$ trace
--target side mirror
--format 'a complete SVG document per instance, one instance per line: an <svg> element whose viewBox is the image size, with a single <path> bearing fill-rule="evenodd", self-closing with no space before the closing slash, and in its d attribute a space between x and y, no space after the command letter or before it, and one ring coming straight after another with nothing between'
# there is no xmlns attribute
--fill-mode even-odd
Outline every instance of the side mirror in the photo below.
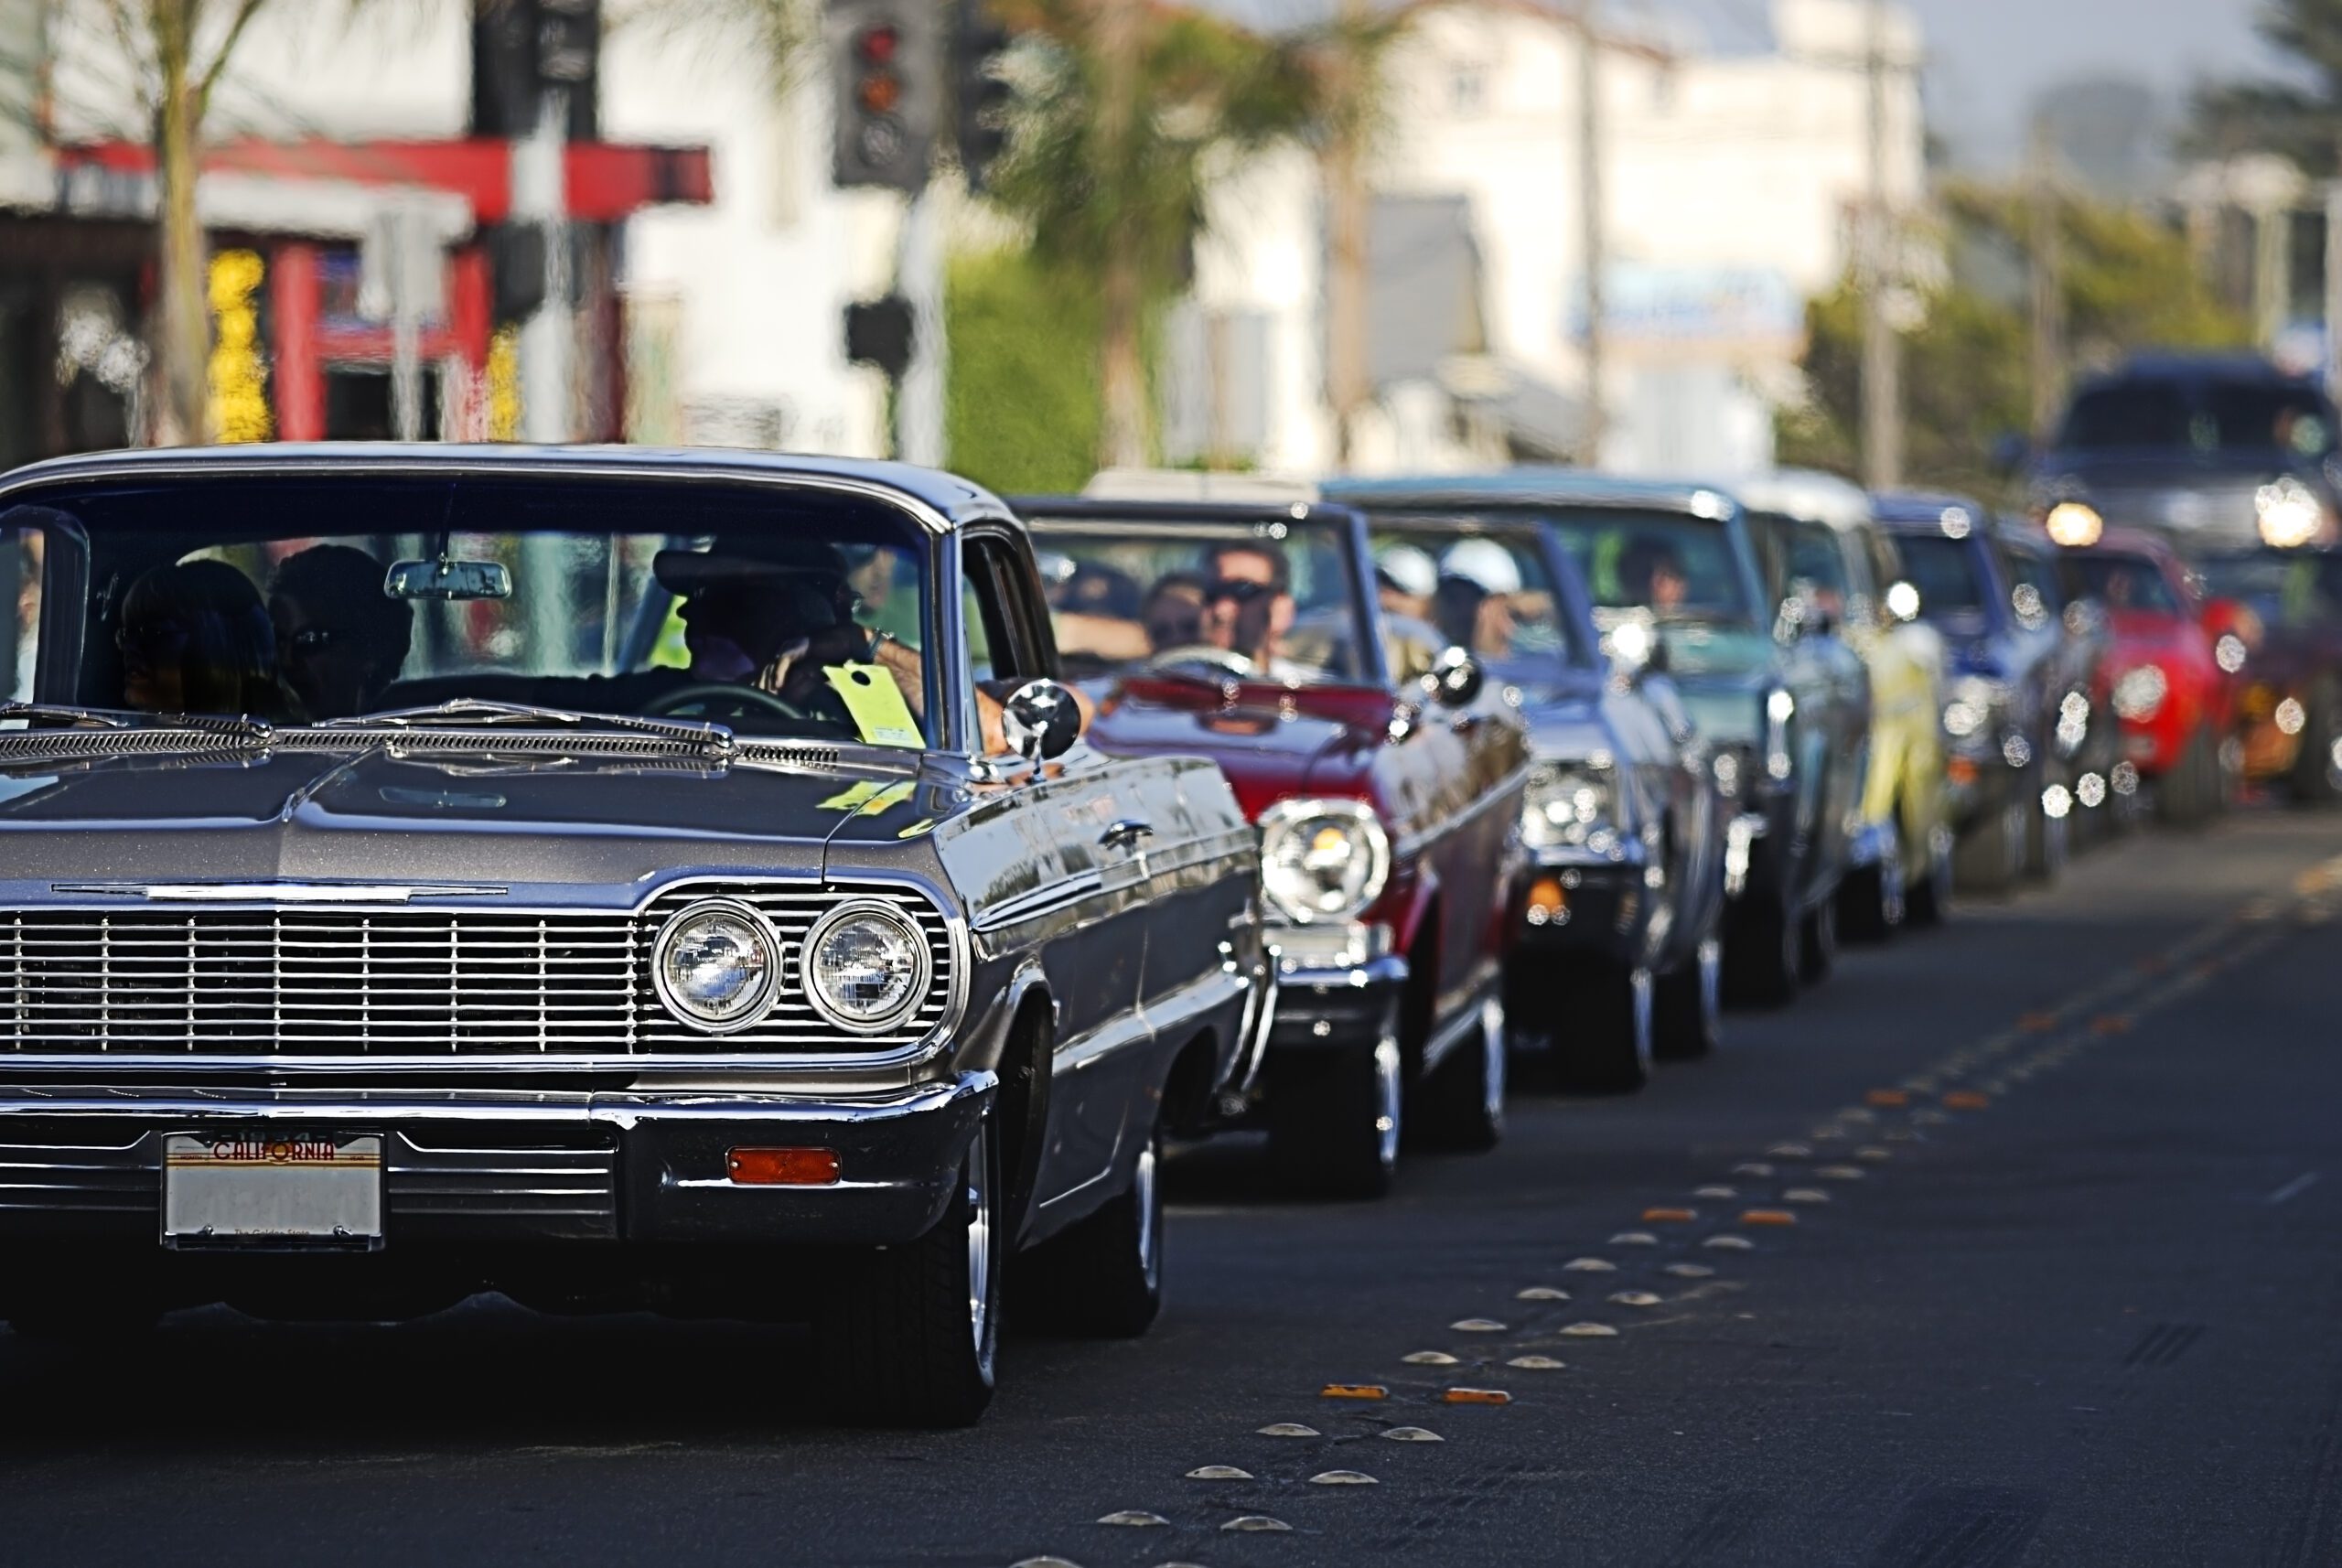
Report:
<svg viewBox="0 0 2342 1568"><path fill-rule="evenodd" d="M1056 680L1040 677L1019 687L1004 702L1003 736L1011 748L1036 765L1056 758L1069 749L1081 734L1080 711L1072 693Z"/></svg>
<svg viewBox="0 0 2342 1568"><path fill-rule="evenodd" d="M2004 477L2015 474L2032 456L2032 442L2021 433L2012 431L2004 433L1993 439L1989 449L1991 466L1995 472Z"/></svg>
<svg viewBox="0 0 2342 1568"><path fill-rule="evenodd" d="M1468 705L1477 698L1483 687L1484 676L1481 667L1470 653L1463 648L1451 646L1434 660L1423 682L1431 696L1446 707L1461 707Z"/></svg>

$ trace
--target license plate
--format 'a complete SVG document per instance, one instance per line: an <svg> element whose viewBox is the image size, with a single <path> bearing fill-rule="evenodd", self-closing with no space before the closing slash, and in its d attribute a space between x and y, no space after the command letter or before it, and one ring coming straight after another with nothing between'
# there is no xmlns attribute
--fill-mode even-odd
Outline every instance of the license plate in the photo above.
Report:
<svg viewBox="0 0 2342 1568"><path fill-rule="evenodd" d="M374 1248L382 1244L382 1141L380 1135L350 1136L308 1133L266 1135L188 1133L166 1135L163 1178L163 1243L182 1248L211 1246Z"/></svg>

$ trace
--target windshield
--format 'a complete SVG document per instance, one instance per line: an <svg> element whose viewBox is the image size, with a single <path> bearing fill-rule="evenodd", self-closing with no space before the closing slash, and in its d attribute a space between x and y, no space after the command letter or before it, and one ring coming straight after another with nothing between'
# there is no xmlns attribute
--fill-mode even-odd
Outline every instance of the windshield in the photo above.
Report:
<svg viewBox="0 0 2342 1568"><path fill-rule="evenodd" d="M1920 616L1932 620L1954 617L1983 618L1992 594L1982 552L1970 542L1937 533L1909 533L1897 537L1906 576L1918 592Z"/></svg>
<svg viewBox="0 0 2342 1568"><path fill-rule="evenodd" d="M2309 389L2258 381L2213 381L2196 390L2179 381L2142 379L2097 387L2077 395L2068 414L2057 445L2075 451L2178 448L2201 454L2280 451L2313 459L2334 450L2335 435L2323 402Z"/></svg>
<svg viewBox="0 0 2342 1568"><path fill-rule="evenodd" d="M919 653L928 644L927 547L913 521L884 505L767 488L561 480L366 478L360 480L221 479L80 493L58 507L0 511L0 586L22 607L35 592L51 596L46 631L17 609L14 696L150 714L246 714L285 725L328 722L447 703L524 704L604 714L706 720L753 736L928 745L937 681ZM56 614L60 593L80 606L77 618Z"/></svg>
<svg viewBox="0 0 2342 1568"><path fill-rule="evenodd" d="M1361 653L1370 634L1349 564L1350 534L1331 523L1270 521L1194 522L1184 521L1036 522L1034 536L1063 669L1076 681L1095 681L1148 671L1213 672L1299 686L1363 681L1370 675Z"/></svg>
<svg viewBox="0 0 2342 1568"><path fill-rule="evenodd" d="M2094 597L2114 611L2144 611L2173 615L2183 614L2181 604L2166 576L2154 561L2142 556L2090 553L2067 555L2064 575L2072 596Z"/></svg>
<svg viewBox="0 0 2342 1568"><path fill-rule="evenodd" d="M1585 582L1595 609L1649 608L1660 620L1756 622L1756 617L1726 521L1654 510L1615 511L1556 510L1544 514Z"/></svg>
<svg viewBox="0 0 2342 1568"><path fill-rule="evenodd" d="M2275 626L2307 626L2333 619L2341 612L2329 596L2330 584L2321 583L2320 562L2315 558L2274 553L2209 557L2199 563L2208 596L2237 600L2250 607L2266 624Z"/></svg>
<svg viewBox="0 0 2342 1568"><path fill-rule="evenodd" d="M1479 532L1440 523L1376 522L1370 534L1378 598L1387 625L1415 628L1411 644L1463 647L1500 670L1553 663L1585 664L1591 660L1592 638L1555 583L1535 538L1520 531ZM1413 672L1400 666L1402 679Z"/></svg>

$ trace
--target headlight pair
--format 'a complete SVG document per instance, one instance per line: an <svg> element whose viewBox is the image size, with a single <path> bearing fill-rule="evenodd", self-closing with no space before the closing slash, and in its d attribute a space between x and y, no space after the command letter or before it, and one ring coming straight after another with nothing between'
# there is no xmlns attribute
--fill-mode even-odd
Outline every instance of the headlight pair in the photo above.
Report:
<svg viewBox="0 0 2342 1568"><path fill-rule="evenodd" d="M1364 911L1380 893L1390 875L1391 853L1388 836L1372 807L1359 800L1281 800L1260 816L1262 875L1264 893L1284 915L1298 923L1346 920Z"/></svg>
<svg viewBox="0 0 2342 1568"><path fill-rule="evenodd" d="M1603 846L1616 831L1612 786L1608 770L1586 763L1560 763L1539 768L1530 778L1523 800L1522 840L1530 848Z"/></svg>
<svg viewBox="0 0 2342 1568"><path fill-rule="evenodd" d="M692 1027L712 1034L731 1034L762 1020L779 995L784 956L782 941L758 909L738 899L711 898L690 905L666 921L653 945L654 988L671 1013ZM877 900L855 899L838 904L812 926L799 954L800 983L818 1012L832 1024L854 1033L876 1033L897 1025L915 1008L928 988L929 955L925 938L903 913Z"/></svg>
<svg viewBox="0 0 2342 1568"><path fill-rule="evenodd" d="M2111 692L2112 704L2120 717L2133 722L2143 722L2153 719L2162 707L2168 694L2168 681L2161 668L2154 664L2143 664L2127 671L2115 681Z"/></svg>

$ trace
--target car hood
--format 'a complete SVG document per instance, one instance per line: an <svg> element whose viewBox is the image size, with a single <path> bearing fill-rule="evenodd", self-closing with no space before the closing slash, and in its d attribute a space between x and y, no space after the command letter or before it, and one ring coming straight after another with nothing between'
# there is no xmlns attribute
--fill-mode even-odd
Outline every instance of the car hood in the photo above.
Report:
<svg viewBox="0 0 2342 1568"><path fill-rule="evenodd" d="M10 876L32 879L335 880L627 885L680 865L821 871L828 842L844 826L870 814L933 811L943 790L932 782L866 770L569 757L404 757L370 749L156 756L56 763L14 762L0 771L0 838Z"/></svg>
<svg viewBox="0 0 2342 1568"><path fill-rule="evenodd" d="M1529 728L1532 752L1542 759L1579 760L1602 751L1616 756L1618 749L1597 689L1547 691L1523 704L1520 716Z"/></svg>
<svg viewBox="0 0 2342 1568"><path fill-rule="evenodd" d="M1387 693L1362 687L1290 690L1261 683L1233 683L1222 689L1173 681L1147 680L1126 682L1111 692L1088 736L1093 746L1112 756L1204 756L1219 765L1250 819L1278 800L1308 793L1362 794L1373 758L1386 744L1398 703Z"/></svg>
<svg viewBox="0 0 2342 1568"><path fill-rule="evenodd" d="M2036 489L2043 495L2078 494L2099 510L2110 525L2147 528L2211 547L2259 542L2255 491L2286 473L2321 492L2331 489L2317 466L2289 461L2284 453L2260 451L2214 454L2113 453L2071 457L2055 456L2043 467Z"/></svg>

